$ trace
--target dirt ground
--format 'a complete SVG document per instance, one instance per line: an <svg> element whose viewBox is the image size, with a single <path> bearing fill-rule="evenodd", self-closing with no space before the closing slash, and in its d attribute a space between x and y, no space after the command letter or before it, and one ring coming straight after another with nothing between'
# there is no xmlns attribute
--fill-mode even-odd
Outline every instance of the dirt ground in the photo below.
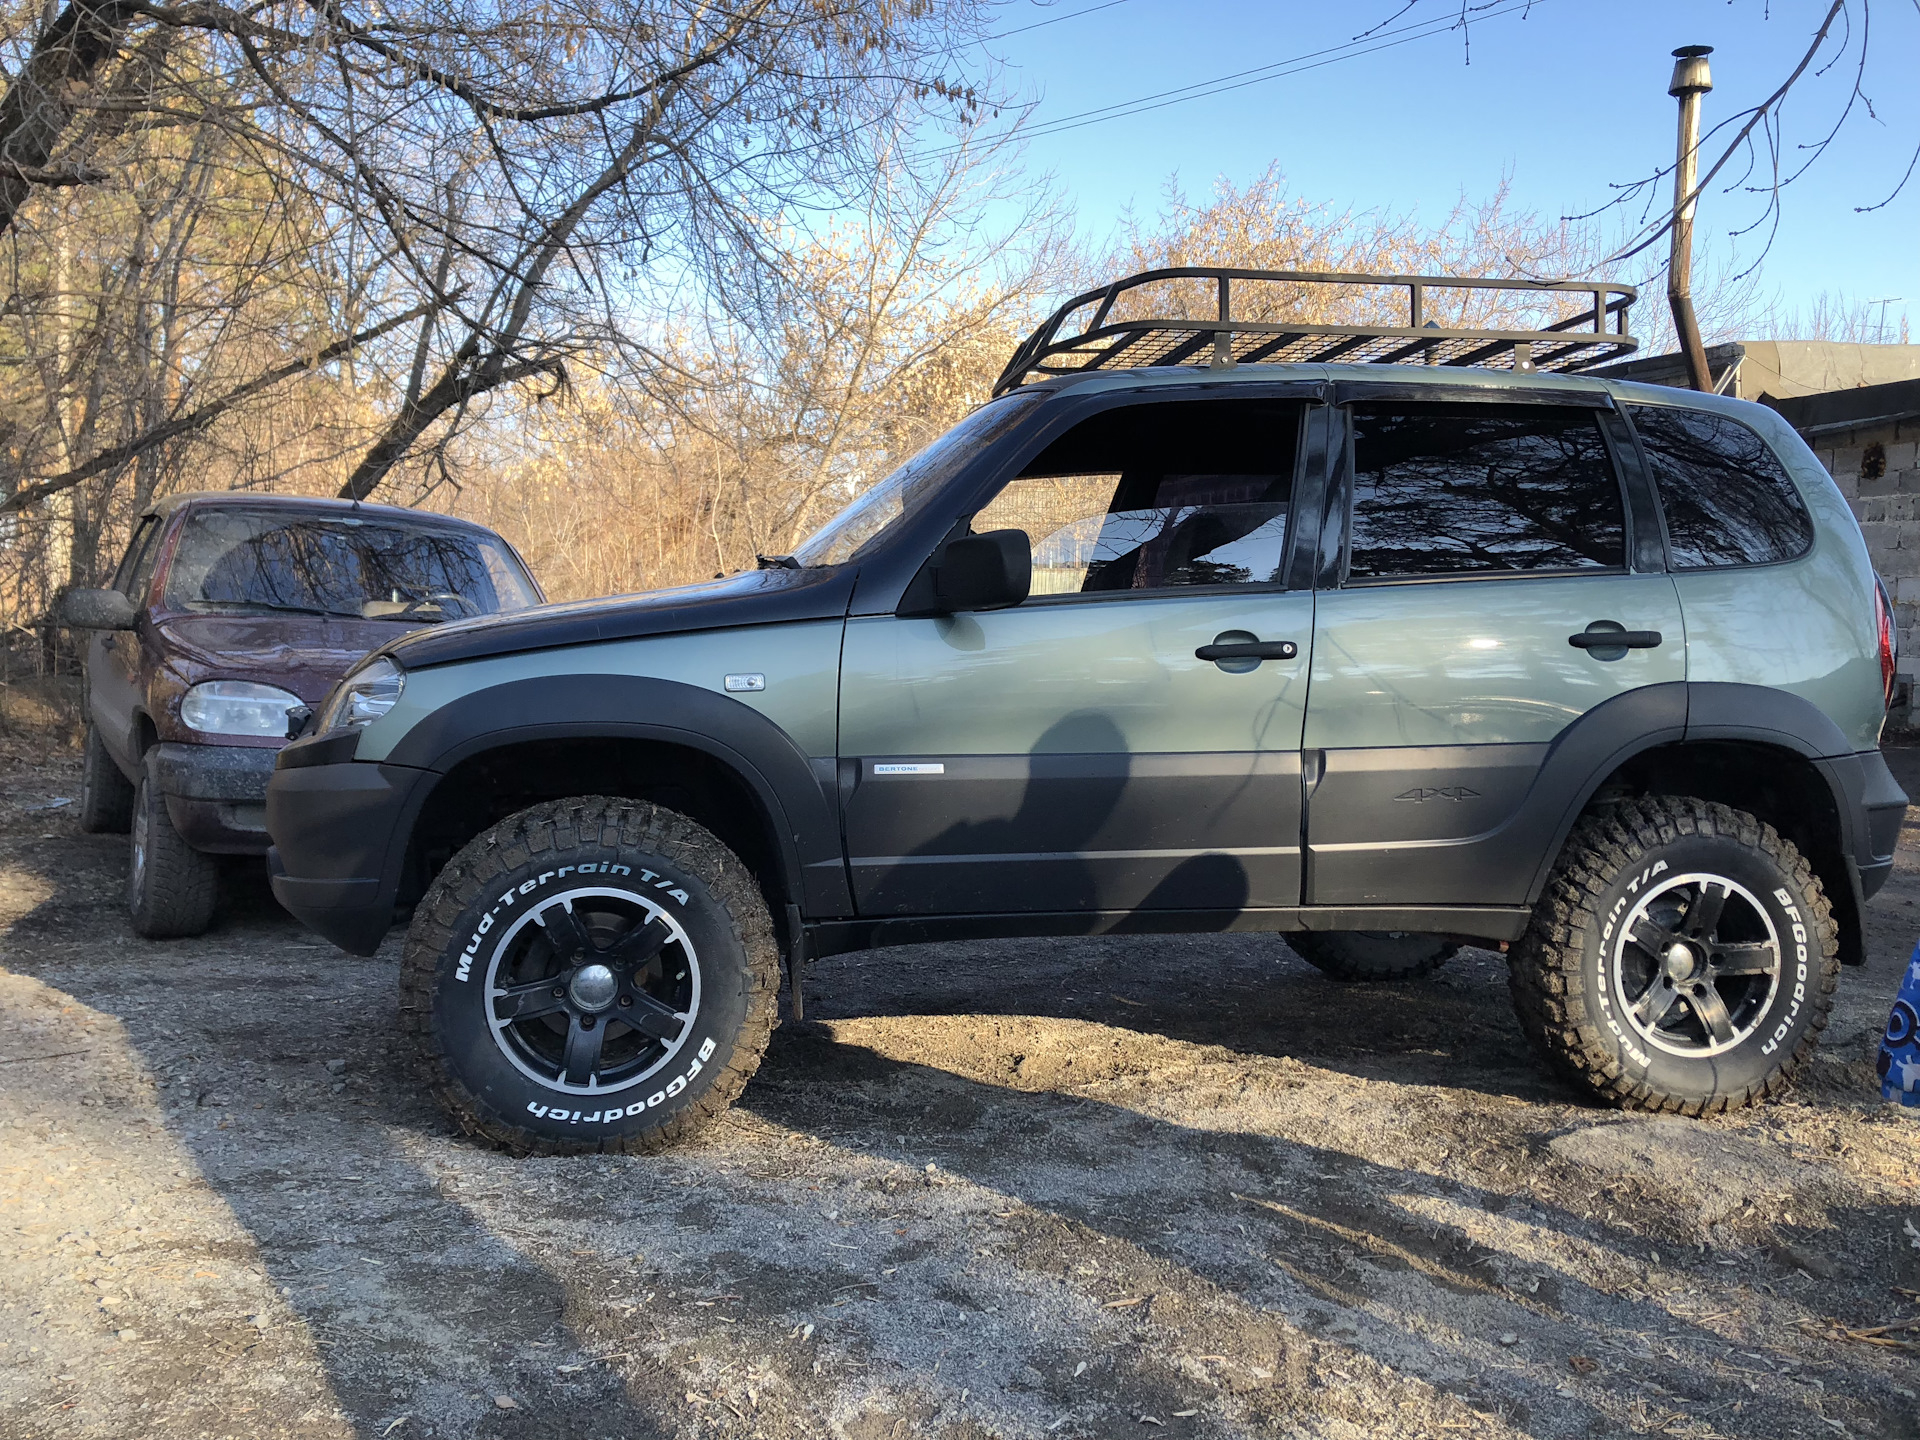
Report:
<svg viewBox="0 0 1920 1440"><path fill-rule="evenodd" d="M1709 1123L1640 1119L1583 1105L1534 1066L1514 1025L1500 956L1468 951L1430 981L1364 989L1329 984L1270 936L934 945L823 962L808 987L814 1025L783 1027L737 1111L698 1142L663 1157L517 1161L456 1138L411 1080L395 1012L397 936L371 961L341 955L276 910L256 866L236 872L224 920L203 940L152 944L132 936L119 903L126 841L78 833L74 763L0 755L0 1437L640 1437L1591 1436L1920 1437L1920 1328L1869 1331L1920 1317L1920 1116L1879 1102L1871 1062L1903 960L1920 932L1920 822L1910 822L1897 876L1872 906L1870 966L1848 971L1820 1058L1786 1102ZM1898 772L1920 795L1920 751L1898 751Z"/></svg>

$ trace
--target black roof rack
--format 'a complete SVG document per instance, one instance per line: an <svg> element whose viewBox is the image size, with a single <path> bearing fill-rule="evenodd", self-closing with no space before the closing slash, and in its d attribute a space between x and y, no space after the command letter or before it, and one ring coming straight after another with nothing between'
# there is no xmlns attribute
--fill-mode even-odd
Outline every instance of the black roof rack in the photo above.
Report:
<svg viewBox="0 0 1920 1440"><path fill-rule="evenodd" d="M1519 372L1578 370L1635 352L1639 342L1627 333L1627 313L1638 294L1633 286L1598 280L1547 281L1240 269L1202 266L1156 269L1121 279L1068 301L1020 345L993 388L995 396L1017 388L1035 374L1053 376L1106 368L1199 365L1222 369L1245 363L1401 363L1498 368ZM1504 292L1484 297L1511 310L1516 299L1542 319L1556 293L1580 297L1584 309L1532 329L1443 323L1429 316L1429 291ZM1388 316L1398 300L1380 288L1405 290L1406 324L1307 323L1289 318L1235 318L1232 307L1234 281L1286 286L1257 310L1302 314L1330 301L1351 312ZM1130 292L1169 282L1180 308L1213 308L1211 318L1154 315L1152 300ZM1449 309L1470 318L1476 295L1453 296ZM1089 306L1096 307L1082 329L1063 334L1069 319ZM1178 282L1212 282L1214 306L1193 306L1205 289ZM1343 292L1310 287L1349 287Z"/></svg>

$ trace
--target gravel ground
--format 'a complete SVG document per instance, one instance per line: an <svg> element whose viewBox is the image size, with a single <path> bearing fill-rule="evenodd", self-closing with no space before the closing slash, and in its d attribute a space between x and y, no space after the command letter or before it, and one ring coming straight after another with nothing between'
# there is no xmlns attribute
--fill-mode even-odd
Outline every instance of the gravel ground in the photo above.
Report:
<svg viewBox="0 0 1920 1440"><path fill-rule="evenodd" d="M1711 1122L1652 1120L1586 1107L1534 1066L1510 1016L1501 957L1474 950L1420 983L1355 989L1327 983L1270 936L962 943L843 957L815 968L808 1026L784 1025L738 1109L700 1140L663 1157L517 1161L456 1138L410 1078L395 1012L397 940L366 961L317 942L275 908L256 865L236 868L223 921L203 940L153 943L132 936L119 903L125 839L81 835L72 817L78 767L0 751L0 1437L631 1437L1602 1436L1920 1437L1920 1328L1863 1333L1920 1316L1920 1117L1878 1102L1871 1061L1902 962L1920 927L1920 822L1871 918L1872 964L1845 973L1828 1040L1798 1091L1781 1104ZM1898 751L1898 773L1920 794L1920 751Z"/></svg>

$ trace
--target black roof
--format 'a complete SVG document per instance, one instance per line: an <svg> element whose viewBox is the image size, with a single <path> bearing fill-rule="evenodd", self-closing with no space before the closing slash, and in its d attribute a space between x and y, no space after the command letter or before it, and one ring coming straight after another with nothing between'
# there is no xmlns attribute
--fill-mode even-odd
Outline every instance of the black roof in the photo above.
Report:
<svg viewBox="0 0 1920 1440"><path fill-rule="evenodd" d="M1761 396L1761 403L1773 408L1802 434L1857 428L1868 425L1920 419L1920 378L1784 398Z"/></svg>

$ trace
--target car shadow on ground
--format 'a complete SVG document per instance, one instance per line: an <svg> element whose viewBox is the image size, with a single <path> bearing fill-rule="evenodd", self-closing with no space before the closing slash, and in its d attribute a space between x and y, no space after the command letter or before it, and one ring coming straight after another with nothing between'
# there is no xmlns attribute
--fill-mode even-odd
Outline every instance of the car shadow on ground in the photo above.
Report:
<svg viewBox="0 0 1920 1440"><path fill-rule="evenodd" d="M1533 1102L1586 1105L1587 1099L1552 1075L1533 1055L1511 1009L1504 955L1465 947L1438 973L1406 982L1355 984L1333 982L1291 952L1283 935L1238 933L974 942L965 946L966 968L956 968L954 946L913 946L835 957L810 967L807 984L809 1017L979 1014L1080 1020L1198 1045L1216 1045L1247 1055L1297 1059L1360 1078L1456 1089ZM1035 946L1046 946L1049 964L1033 964Z"/></svg>
<svg viewBox="0 0 1920 1440"><path fill-rule="evenodd" d="M116 850L91 837L23 856L47 894L9 929L9 963L117 1019L163 1092L165 1125L256 1243L272 1283L312 1334L333 1393L360 1435L686 1436L696 1382L714 1396L728 1356L747 1357L768 1388L771 1434L822 1434L856 1376L915 1428L970 1384L1001 1405L1001 1432L1108 1435L1146 1415L1212 1406L1205 1434L1268 1434L1281 1425L1377 1421L1379 1404L1427 1406L1457 1428L1573 1435L1632 1429L1660 1406L1710 1405L1723 1433L1810 1434L1833 1416L1911 1434L1911 1410L1835 1348L1801 1364L1823 1390L1736 1358L1740 1340L1714 1327L1714 1300L1763 1276L1773 1312L1814 1323L1842 1307L1833 1283L1751 1258L1727 1275L1718 1255L1678 1249L1691 1217L1669 1214L1658 1237L1542 1198L1540 1186L1474 1183L1328 1146L1153 1110L1151 1070L1117 1093L1017 1088L925 1062L913 1034L956 1015L1081 1024L1300 1065L1308 1088L1316 1071L1399 1086L1374 1103L1408 1130L1470 1089L1502 1102L1509 1142L1542 1174L1555 1170L1545 1142L1578 1116L1552 1082L1536 1081L1507 1012L1499 959L1474 951L1441 980L1363 989L1326 983L1267 936L1135 937L1048 943L1049 964L1007 941L872 953L821 966L822 1013L899 1022L889 1051L799 1026L782 1028L738 1112L700 1141L659 1157L516 1161L454 1137L414 1076L396 1021L392 956L359 962L312 941L239 874L225 919L204 942L133 941L112 903ZM1891 1210L1835 1207L1784 1237L1841 1281L1880 1256L1819 1249L1897 1228ZM1101 1382L1094 1401L1071 1370L1078 1356ZM1660 1200L1616 1187L1645 1216ZM738 1431L702 1398L719 1434Z"/></svg>

